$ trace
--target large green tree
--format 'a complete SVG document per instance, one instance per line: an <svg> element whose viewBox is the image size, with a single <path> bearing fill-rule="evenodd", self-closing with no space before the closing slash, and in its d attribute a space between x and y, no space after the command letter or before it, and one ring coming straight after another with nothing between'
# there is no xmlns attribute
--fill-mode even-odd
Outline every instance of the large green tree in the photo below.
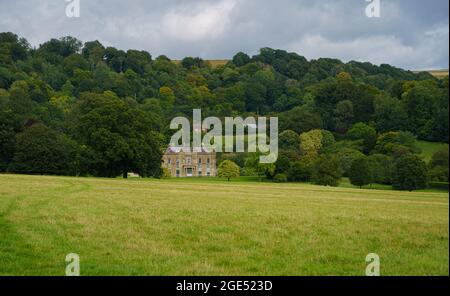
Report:
<svg viewBox="0 0 450 296"><path fill-rule="evenodd" d="M427 184L427 175L428 173L426 164L417 156L413 154L408 153L401 156L395 161L395 168L393 178L393 187L398 190L406 190L411 191L426 188Z"/></svg>
<svg viewBox="0 0 450 296"><path fill-rule="evenodd" d="M9 170L16 173L39 174L51 174L64 175L73 174L74 170L74 147L65 137L42 124L36 124L27 128L16 136L14 156L11 164Z"/></svg>
<svg viewBox="0 0 450 296"><path fill-rule="evenodd" d="M106 92L102 94L85 93L81 96L71 115L71 128L77 140L82 144L87 146L93 153L94 157L89 169L96 175L111 177L121 175L126 178L128 172L134 172L144 177L161 175L161 151L159 139L155 132L150 128L154 125L142 110L130 106L111 92Z"/></svg>

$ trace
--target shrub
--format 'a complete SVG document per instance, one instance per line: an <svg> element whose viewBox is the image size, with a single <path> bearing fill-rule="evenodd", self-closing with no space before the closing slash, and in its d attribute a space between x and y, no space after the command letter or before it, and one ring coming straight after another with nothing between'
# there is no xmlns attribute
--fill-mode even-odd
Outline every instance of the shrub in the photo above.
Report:
<svg viewBox="0 0 450 296"><path fill-rule="evenodd" d="M371 167L369 161L369 159L365 156L355 159L349 171L349 178L352 185L358 186L361 188L366 185L370 184L372 181L372 176Z"/></svg>
<svg viewBox="0 0 450 296"><path fill-rule="evenodd" d="M161 178L163 179L167 179L171 178L171 174L169 170L167 168L163 167L162 169L162 173Z"/></svg>
<svg viewBox="0 0 450 296"><path fill-rule="evenodd" d="M342 173L339 161L336 156L322 155L314 162L312 175L311 180L314 184L328 186L338 186L342 177Z"/></svg>
<svg viewBox="0 0 450 296"><path fill-rule="evenodd" d="M287 175L282 173L275 175L274 180L277 183L284 183L288 181Z"/></svg>

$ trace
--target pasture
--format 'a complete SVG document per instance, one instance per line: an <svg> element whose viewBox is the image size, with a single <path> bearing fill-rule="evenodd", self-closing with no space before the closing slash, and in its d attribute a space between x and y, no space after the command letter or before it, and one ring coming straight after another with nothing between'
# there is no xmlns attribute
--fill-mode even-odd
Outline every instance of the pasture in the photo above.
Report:
<svg viewBox="0 0 450 296"><path fill-rule="evenodd" d="M162 180L81 178L38 176L0 175L0 275L65 275L65 255L76 252L80 257L81 275L365 275L365 256L374 252L381 257L381 275L449 275L449 193L421 192L404 192L347 188L332 188L301 184L287 184L261 183L238 180L230 182L204 179Z"/></svg>

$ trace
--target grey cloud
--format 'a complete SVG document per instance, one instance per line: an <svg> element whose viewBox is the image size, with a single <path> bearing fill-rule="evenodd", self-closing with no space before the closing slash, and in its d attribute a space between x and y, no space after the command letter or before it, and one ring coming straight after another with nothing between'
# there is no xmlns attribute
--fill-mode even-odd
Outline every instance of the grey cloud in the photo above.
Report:
<svg viewBox="0 0 450 296"><path fill-rule="evenodd" d="M66 0L0 0L0 31L12 31L26 38L35 46L51 38L72 35L84 41L98 40L105 44L124 49L133 48L147 50L155 56L163 53L176 60L189 55L212 59L229 58L240 50L254 55L259 48L267 46L295 51L309 58L334 57L345 61L352 60L369 61L375 63L388 63L409 69L448 68L449 36L448 0L382 0L381 19L370 19L365 16L366 0L320 0L316 1L302 0L205 0L201 1L187 0L81 0L81 17L69 19L65 15Z"/></svg>

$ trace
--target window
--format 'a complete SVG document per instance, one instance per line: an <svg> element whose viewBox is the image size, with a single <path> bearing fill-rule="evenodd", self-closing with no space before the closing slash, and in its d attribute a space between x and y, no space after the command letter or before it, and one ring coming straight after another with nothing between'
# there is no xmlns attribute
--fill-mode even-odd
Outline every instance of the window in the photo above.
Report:
<svg viewBox="0 0 450 296"><path fill-rule="evenodd" d="M202 159L200 157L198 160L198 164L202 165L200 164L202 164Z"/></svg>
<svg viewBox="0 0 450 296"><path fill-rule="evenodd" d="M180 170L177 169L176 172L176 177L180 177Z"/></svg>
<svg viewBox="0 0 450 296"><path fill-rule="evenodd" d="M180 165L180 161L178 158L176 161L176 166L178 169Z"/></svg>

